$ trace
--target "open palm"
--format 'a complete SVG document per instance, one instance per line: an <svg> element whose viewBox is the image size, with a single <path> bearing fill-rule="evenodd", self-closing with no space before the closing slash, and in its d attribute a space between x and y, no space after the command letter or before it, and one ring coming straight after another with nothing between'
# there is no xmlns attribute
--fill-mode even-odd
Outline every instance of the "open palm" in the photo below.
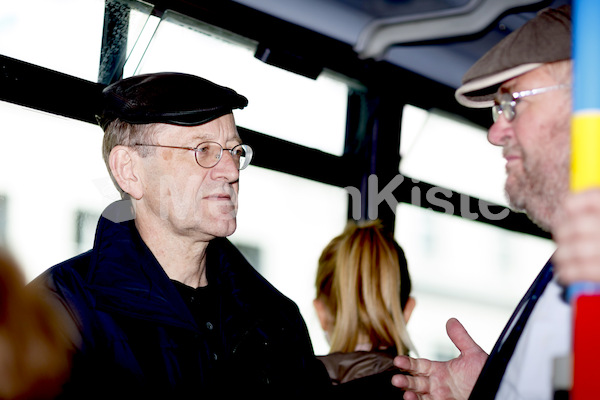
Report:
<svg viewBox="0 0 600 400"><path fill-rule="evenodd" d="M459 356L451 360L443 362L433 361L421 358L417 359L405 356L398 356L394 361L396 366L408 372L410 375L397 375L393 377L392 384L407 391L404 395L404 400L446 400L453 399L462 400L468 398L487 358L487 354L473 340L459 321L453 318L447 322L446 327L448 335L460 352Z"/></svg>

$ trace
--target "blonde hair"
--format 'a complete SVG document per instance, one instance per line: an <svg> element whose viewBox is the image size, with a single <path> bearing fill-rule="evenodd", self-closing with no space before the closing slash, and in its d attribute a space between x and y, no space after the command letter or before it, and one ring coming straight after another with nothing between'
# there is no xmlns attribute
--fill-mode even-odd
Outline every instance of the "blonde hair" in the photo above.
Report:
<svg viewBox="0 0 600 400"><path fill-rule="evenodd" d="M133 146L137 143L150 144L154 144L153 140L157 124L132 124L119 119L115 119L105 126L104 132L102 150L103 158L111 179L113 183L123 198L127 196L117 183L110 168L109 161L110 154L113 148L120 145L127 146ZM143 146L140 147L136 146L134 148L142 158L154 153L155 149L153 147Z"/></svg>
<svg viewBox="0 0 600 400"><path fill-rule="evenodd" d="M411 288L406 259L402 250L390 234L386 233L378 220L359 225L351 221L342 234L334 238L325 248L320 256L315 284L317 298L324 302L333 317L333 332L330 338L331 352L353 352L362 337L368 337L373 349L395 347L399 354L407 354L415 349L407 333L403 310L408 300Z"/></svg>

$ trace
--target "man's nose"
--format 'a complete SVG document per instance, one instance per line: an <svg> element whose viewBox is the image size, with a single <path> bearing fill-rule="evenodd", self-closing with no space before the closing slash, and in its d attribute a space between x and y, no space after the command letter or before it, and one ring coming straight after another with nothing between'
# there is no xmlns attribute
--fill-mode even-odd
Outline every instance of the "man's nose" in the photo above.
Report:
<svg viewBox="0 0 600 400"><path fill-rule="evenodd" d="M512 126L510 122L501 114L499 117L488 130L487 138L490 143L497 146L503 146L512 133Z"/></svg>
<svg viewBox="0 0 600 400"><path fill-rule="evenodd" d="M232 182L237 180L239 176L239 172L238 165L230 151L227 150L223 150L221 157L218 163L212 168L214 173L218 175L217 177L225 177L227 181Z"/></svg>

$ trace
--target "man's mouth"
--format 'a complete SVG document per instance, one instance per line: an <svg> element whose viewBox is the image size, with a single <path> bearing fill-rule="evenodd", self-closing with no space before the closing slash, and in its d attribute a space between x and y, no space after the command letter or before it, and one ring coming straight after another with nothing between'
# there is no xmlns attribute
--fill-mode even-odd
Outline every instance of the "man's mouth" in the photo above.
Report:
<svg viewBox="0 0 600 400"><path fill-rule="evenodd" d="M231 196L229 194L225 193L215 193L217 194L213 194L205 196L204 199L211 200L231 200Z"/></svg>

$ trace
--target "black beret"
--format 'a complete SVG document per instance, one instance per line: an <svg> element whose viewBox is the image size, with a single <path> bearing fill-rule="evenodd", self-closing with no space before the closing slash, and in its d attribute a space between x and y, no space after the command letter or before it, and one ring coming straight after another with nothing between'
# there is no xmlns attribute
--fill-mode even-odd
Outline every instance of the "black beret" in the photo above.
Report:
<svg viewBox="0 0 600 400"><path fill-rule="evenodd" d="M97 118L100 125L103 129L116 118L132 124L163 123L186 126L193 126L203 124L229 113L234 109L243 109L248 103L247 98L226 87L220 86L202 78L189 74L168 72L138 75L118 81L106 87L102 93L102 112Z"/></svg>

